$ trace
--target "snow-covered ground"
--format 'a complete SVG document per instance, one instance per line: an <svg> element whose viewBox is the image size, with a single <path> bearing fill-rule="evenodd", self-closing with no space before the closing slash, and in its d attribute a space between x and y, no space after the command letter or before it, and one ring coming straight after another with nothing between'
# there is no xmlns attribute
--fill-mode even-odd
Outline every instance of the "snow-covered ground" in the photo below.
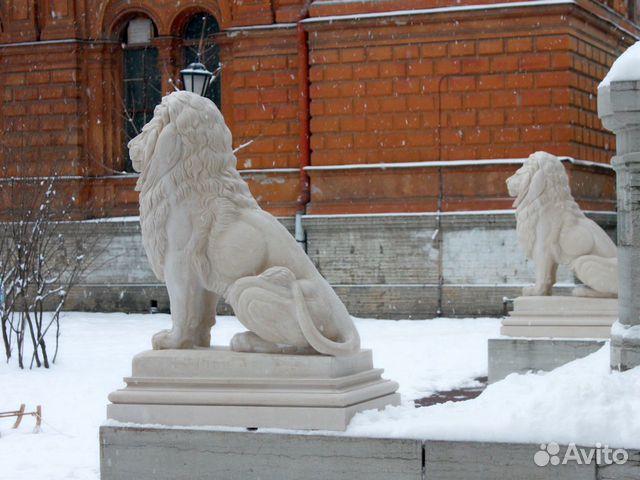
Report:
<svg viewBox="0 0 640 480"><path fill-rule="evenodd" d="M399 382L404 404L378 412L364 412L355 417L344 435L438 439L488 440L593 444L597 442L617 447L640 447L640 367L625 373L608 373L608 347L584 359L574 362L547 374L513 375L489 387L478 399L416 409L410 400L427 396L433 392L477 385L474 379L487 373L486 340L498 335L499 320L481 319L414 321L387 321L358 319L357 323L364 347L373 349L375 365L386 369L385 376ZM104 421L106 400L109 392L122 386L122 377L129 374L132 355L149 348L151 334L170 325L167 315L92 314L79 312L66 315L62 323L61 353L57 364L50 370L20 371L15 364L0 364L0 411L16 409L21 402L31 409L37 404L42 404L44 421L41 434L31 434L32 418L26 417L18 430L11 430L11 420L0 419L0 477L4 480L99 479L98 427ZM213 344L227 344L232 335L243 328L233 317L222 317L214 330Z"/></svg>

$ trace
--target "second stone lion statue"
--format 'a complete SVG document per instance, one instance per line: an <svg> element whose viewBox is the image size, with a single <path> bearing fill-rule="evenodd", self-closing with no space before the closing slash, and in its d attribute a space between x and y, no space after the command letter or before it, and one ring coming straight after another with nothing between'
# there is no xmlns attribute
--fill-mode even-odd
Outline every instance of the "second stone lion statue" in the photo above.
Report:
<svg viewBox="0 0 640 480"><path fill-rule="evenodd" d="M509 194L516 198L514 204L516 211L518 240L526 256L533 261L535 268L536 284L523 289L523 296L542 296L551 295L551 290L556 281L557 268L559 264L568 265L584 285L575 288L573 294L577 296L616 297L618 291L617 250L613 241L597 224L585 216L572 197L566 173L561 161L555 156L545 152L536 152L529 157L518 171L506 181Z"/></svg>
<svg viewBox="0 0 640 480"><path fill-rule="evenodd" d="M234 351L272 353L318 353L337 356L352 354L360 349L359 335L344 305L288 231L272 216L260 209L236 169L236 159L232 149L232 137L219 110L210 100L189 92L179 91L166 96L155 110L153 118L129 144L133 167L141 173L136 188L140 193L140 219L145 250L157 277L166 282L171 304L172 328L158 333L153 337L153 349L180 349L210 346L210 329L215 323L216 304L222 296L231 304L240 322L249 330L232 337L231 346Z"/></svg>

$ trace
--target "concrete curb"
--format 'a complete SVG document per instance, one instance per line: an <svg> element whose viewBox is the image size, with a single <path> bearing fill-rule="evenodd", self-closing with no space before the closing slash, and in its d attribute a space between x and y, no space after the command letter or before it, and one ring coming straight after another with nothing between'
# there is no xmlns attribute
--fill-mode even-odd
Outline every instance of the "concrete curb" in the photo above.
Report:
<svg viewBox="0 0 640 480"><path fill-rule="evenodd" d="M150 480L176 479L275 480L301 479L310 480L352 480L356 479L379 480L494 480L500 478L515 480L620 480L640 478L640 450L628 450L629 460L623 465L599 465L595 461L588 465L580 465L574 461L556 466L536 466L533 456L540 451L540 444L533 444L374 438L280 433L231 431L134 426L102 426L100 432L101 480L125 479ZM568 447L561 445L559 456L561 461Z"/></svg>

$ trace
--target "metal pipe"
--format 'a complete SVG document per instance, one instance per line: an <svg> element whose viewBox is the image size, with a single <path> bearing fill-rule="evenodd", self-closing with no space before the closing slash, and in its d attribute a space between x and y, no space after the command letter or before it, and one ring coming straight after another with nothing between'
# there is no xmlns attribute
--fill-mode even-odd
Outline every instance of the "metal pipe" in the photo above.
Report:
<svg viewBox="0 0 640 480"><path fill-rule="evenodd" d="M300 193L297 200L299 212L306 213L306 207L310 200L310 178L304 167L310 166L310 109L309 86L309 58L308 35L301 21L308 17L311 0L307 0L304 5L300 13L297 24L298 68L298 83L299 93L298 97L299 105L298 111L299 133L299 157L300 179Z"/></svg>
<svg viewBox="0 0 640 480"><path fill-rule="evenodd" d="M297 243L302 247L305 252L307 251L306 240L306 233L304 229L302 224L302 220L303 212L299 211L300 212L296 212L295 218L294 231L294 235Z"/></svg>

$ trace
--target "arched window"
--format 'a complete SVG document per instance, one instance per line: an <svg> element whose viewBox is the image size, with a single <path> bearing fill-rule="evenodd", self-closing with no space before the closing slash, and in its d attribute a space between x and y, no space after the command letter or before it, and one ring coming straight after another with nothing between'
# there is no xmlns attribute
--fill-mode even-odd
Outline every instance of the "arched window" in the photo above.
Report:
<svg viewBox="0 0 640 480"><path fill-rule="evenodd" d="M629 17L633 22L638 23L640 22L640 0L629 0L628 11Z"/></svg>
<svg viewBox="0 0 640 480"><path fill-rule="evenodd" d="M214 17L206 13L197 13L187 22L183 34L183 62L185 67L193 62L198 61L198 54L201 37L203 38L202 53L201 51L200 62L204 64L210 72L215 72L219 67L219 47L213 40L212 36L220 31L218 23ZM212 100L221 109L221 91L220 72L218 72L214 81L209 88L206 96Z"/></svg>
<svg viewBox="0 0 640 480"><path fill-rule="evenodd" d="M160 103L162 95L161 88L161 76L158 66L158 51L151 43L156 31L152 21L144 17L138 17L130 20L125 27L122 40L123 54L123 87L124 133L125 171L134 172L126 144L139 133L144 125L152 118L155 106Z"/></svg>

